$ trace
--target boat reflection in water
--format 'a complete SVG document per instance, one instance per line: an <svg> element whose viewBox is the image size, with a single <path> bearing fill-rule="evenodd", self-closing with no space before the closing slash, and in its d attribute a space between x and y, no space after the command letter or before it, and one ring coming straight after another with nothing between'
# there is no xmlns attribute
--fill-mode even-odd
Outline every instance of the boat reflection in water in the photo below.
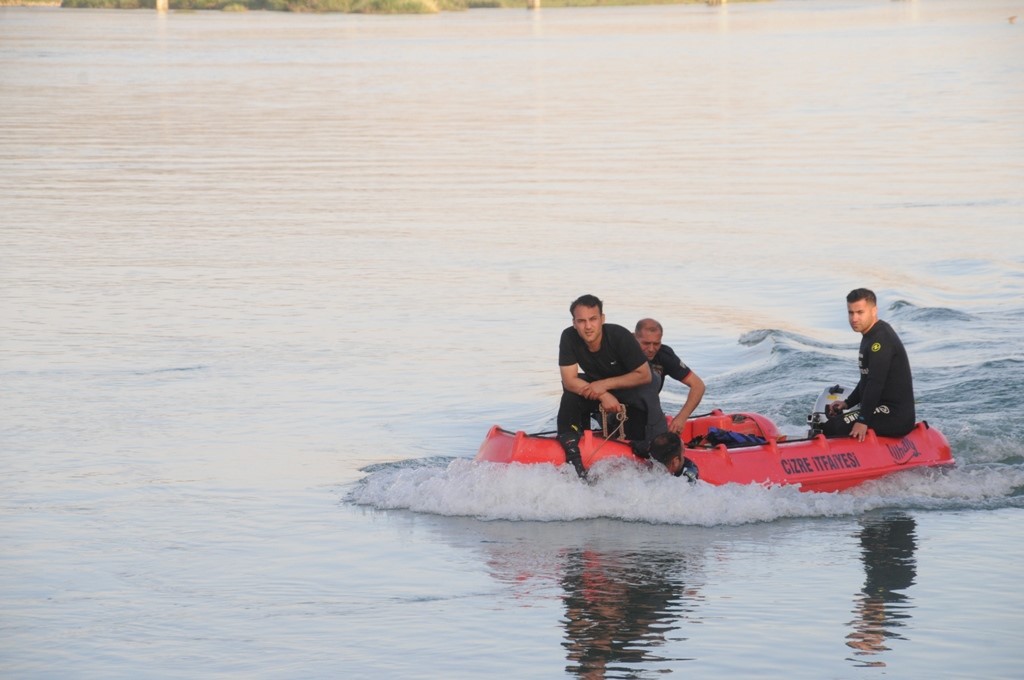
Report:
<svg viewBox="0 0 1024 680"><path fill-rule="evenodd" d="M860 535L865 575L864 587L855 598L854 612L856 617L850 624L852 631L847 636L847 645L855 651L853 660L857 665L884 667L886 663L877 657L890 649L888 642L894 639L905 639L899 630L905 626L913 608L912 599L904 592L914 584L916 573L916 521L911 517L902 513L864 519Z"/></svg>
<svg viewBox="0 0 1024 680"><path fill-rule="evenodd" d="M668 668L682 659L664 657L658 651L670 633L679 629L679 623L693 613L700 598L698 591L684 583L688 569L684 556L678 553L646 552L642 555L576 548L566 556L564 577L562 583L564 589L567 671L581 678L627 677L640 668L648 670L664 662Z"/></svg>
<svg viewBox="0 0 1024 680"><path fill-rule="evenodd" d="M752 594L742 586L725 600L706 596L709 564L718 571L723 558L738 550L735 568L745 568L750 557L792 540L794 524L786 523L708 527L636 524L607 519L560 522L483 521L468 518L417 518L417 522L430 522L449 544L476 554L488 575L503 586L500 602L530 608L560 604L560 636L566 675L586 680L647 677L683 669L686 665L715 663L711 657L730 644L703 626L708 617L741 616L729 607L747 608L741 601ZM893 640L901 640L913 608L912 599L906 592L916 580L916 521L903 512L864 515L858 533L865 576L863 587L854 595L854 618L848 622L846 661L861 667L886 667L883 658ZM825 644L830 648L836 643L830 634ZM847 552L841 559L854 559Z"/></svg>
<svg viewBox="0 0 1024 680"><path fill-rule="evenodd" d="M680 663L694 658L678 656L688 639L684 628L702 621L707 556L722 539L723 529L625 523L604 519L552 522L477 521L463 518L441 518L435 524L451 544L479 552L492 578L508 586L508 597L530 607L556 599L561 603L560 634L567 676L582 678L644 677L680 668ZM762 528L734 527L727 530L731 539L748 543L767 541Z"/></svg>

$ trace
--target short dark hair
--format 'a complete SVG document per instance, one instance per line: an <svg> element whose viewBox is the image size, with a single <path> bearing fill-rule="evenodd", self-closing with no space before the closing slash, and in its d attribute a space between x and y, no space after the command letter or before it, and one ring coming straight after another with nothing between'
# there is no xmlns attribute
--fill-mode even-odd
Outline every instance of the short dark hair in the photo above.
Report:
<svg viewBox="0 0 1024 680"><path fill-rule="evenodd" d="M635 328L635 333L639 333L646 330L662 333L664 332L661 324L653 318L645 318L638 321Z"/></svg>
<svg viewBox="0 0 1024 680"><path fill-rule="evenodd" d="M651 457L663 464L667 467L671 460L682 454L682 443L679 435L673 432L665 432L658 435L651 441L650 450Z"/></svg>
<svg viewBox="0 0 1024 680"><path fill-rule="evenodd" d="M603 302L595 296L591 294L585 294L574 300L570 306L570 314L574 316L576 306L597 307L599 312L603 314Z"/></svg>
<svg viewBox="0 0 1024 680"><path fill-rule="evenodd" d="M877 306L877 299L875 294L872 290L865 288L858 288L851 291L847 296L847 303L853 303L862 300L866 300L871 306Z"/></svg>

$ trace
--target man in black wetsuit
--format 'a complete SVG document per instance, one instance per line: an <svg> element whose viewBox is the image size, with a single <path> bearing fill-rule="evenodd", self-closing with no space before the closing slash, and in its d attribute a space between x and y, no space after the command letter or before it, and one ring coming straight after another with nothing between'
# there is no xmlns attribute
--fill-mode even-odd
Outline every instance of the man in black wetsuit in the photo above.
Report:
<svg viewBox="0 0 1024 680"><path fill-rule="evenodd" d="M634 335L622 326L605 323L602 301L593 295L583 295L569 306L574 324L562 332L559 345L559 366L563 389L557 419L557 432L568 462L572 464L581 478L585 473L578 444L583 431L588 428L592 414L600 407L612 415L622 412L624 403L629 406L626 411L625 436L633 440L647 440L668 429L657 395L657 389L650 366Z"/></svg>
<svg viewBox="0 0 1024 680"><path fill-rule="evenodd" d="M851 329L862 334L859 352L860 380L847 399L828 405L829 419L822 429L827 436L851 436L862 442L869 427L880 436L903 437L913 429L916 418L911 370L906 351L898 336L888 323L878 319L876 295L870 290L861 288L850 292L847 297L848 316ZM856 406L860 407L847 413L843 412Z"/></svg>
<svg viewBox="0 0 1024 680"><path fill-rule="evenodd" d="M704 381L681 360L670 346L662 344L663 326L655 319L646 318L636 322L635 335L656 376L659 394L668 375L686 385L689 391L685 403L669 425L669 430L676 433L682 432L687 420L702 400L706 389Z"/></svg>

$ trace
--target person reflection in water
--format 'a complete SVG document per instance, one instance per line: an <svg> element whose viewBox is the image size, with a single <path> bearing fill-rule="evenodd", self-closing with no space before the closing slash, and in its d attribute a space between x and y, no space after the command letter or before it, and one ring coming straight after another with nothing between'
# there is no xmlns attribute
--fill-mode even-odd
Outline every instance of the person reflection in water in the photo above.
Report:
<svg viewBox="0 0 1024 680"><path fill-rule="evenodd" d="M856 658L877 655L889 650L888 639L905 639L898 631L910 616L910 598L903 592L912 586L916 577L915 539L916 521L903 513L867 522L860 533L861 546L866 578L863 589L855 599L855 620L850 623L853 630L847 637L847 645L855 650ZM879 660L871 661L862 658L852 659L862 665L884 667L885 663Z"/></svg>
<svg viewBox="0 0 1024 680"><path fill-rule="evenodd" d="M677 622L694 609L686 603L697 599L695 590L686 589L681 580L679 555L657 554L604 553L591 550L574 550L567 557L565 574L563 578L567 659L569 663L566 670L577 677L596 680L614 675L618 677L636 670L636 665L671 660L655 654L654 649L666 643L666 636L679 627Z"/></svg>

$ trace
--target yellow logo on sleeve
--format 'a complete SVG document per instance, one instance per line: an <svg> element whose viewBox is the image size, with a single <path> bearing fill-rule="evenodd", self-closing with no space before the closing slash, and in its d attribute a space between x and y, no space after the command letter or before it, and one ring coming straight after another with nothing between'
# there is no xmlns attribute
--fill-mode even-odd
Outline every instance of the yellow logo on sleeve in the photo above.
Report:
<svg viewBox="0 0 1024 680"><path fill-rule="evenodd" d="M881 347L881 343L876 342L872 344L871 348L870 348L872 352L876 352L880 351Z"/></svg>

